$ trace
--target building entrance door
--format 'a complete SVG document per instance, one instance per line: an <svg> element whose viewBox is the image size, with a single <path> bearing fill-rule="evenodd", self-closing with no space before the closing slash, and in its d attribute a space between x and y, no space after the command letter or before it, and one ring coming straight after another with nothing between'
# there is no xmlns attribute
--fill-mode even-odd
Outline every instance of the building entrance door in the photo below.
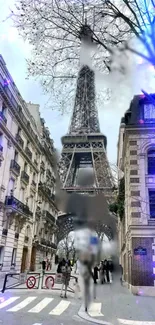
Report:
<svg viewBox="0 0 155 325"><path fill-rule="evenodd" d="M23 250L22 258L21 269L21 273L24 273L26 269L26 265L28 252L28 248L26 247L24 247Z"/></svg>
<svg viewBox="0 0 155 325"><path fill-rule="evenodd" d="M36 257L36 247L33 246L32 249L31 258L31 262L30 269L31 271L35 271L35 267Z"/></svg>

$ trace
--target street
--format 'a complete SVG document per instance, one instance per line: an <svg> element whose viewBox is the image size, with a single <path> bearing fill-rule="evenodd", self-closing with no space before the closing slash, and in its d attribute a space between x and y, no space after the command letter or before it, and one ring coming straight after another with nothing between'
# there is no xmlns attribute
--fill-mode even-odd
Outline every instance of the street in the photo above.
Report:
<svg viewBox="0 0 155 325"><path fill-rule="evenodd" d="M119 280L117 279L111 284L97 285L97 299L93 301L89 309L89 316L84 313L84 319L79 318L82 303L83 302L72 294L70 292L67 299L60 298L60 291L40 290L29 291L27 290L17 290L7 291L3 294L0 295L0 322L2 325L7 323L13 325L21 325L21 321L23 325L69 325L73 324L76 325L80 323L86 324L90 324L89 318L91 315L91 322L96 324L99 320L100 324L108 322L114 325L155 325L155 310L154 306L155 302L155 297L144 297L134 296L129 292L127 288L121 286Z"/></svg>

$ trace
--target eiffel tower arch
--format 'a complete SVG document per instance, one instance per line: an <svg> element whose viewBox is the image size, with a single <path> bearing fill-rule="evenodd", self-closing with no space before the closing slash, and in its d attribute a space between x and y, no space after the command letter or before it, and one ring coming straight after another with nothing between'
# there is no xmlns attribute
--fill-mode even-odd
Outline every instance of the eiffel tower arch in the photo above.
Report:
<svg viewBox="0 0 155 325"><path fill-rule="evenodd" d="M85 65L80 68L77 80L77 84L74 107L68 133L62 137L62 151L59 172L60 178L63 185L63 189L69 193L73 193L74 192L84 194L95 195L100 192L103 192L108 202L110 202L113 196L114 186L114 182L107 157L107 137L101 133L99 123L98 112L95 103L95 80L94 71L89 66ZM74 230L74 220L76 217L69 214L63 214L58 217L58 241L64 238L67 233ZM86 186L80 186L80 180L82 173L87 170L91 171L92 178L92 183ZM110 228L105 225L101 222L99 228L108 236L109 240L112 236Z"/></svg>

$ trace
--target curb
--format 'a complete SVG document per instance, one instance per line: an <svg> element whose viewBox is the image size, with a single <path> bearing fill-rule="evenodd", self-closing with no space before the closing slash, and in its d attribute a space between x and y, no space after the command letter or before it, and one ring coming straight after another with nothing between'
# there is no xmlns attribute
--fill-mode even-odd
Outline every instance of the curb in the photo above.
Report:
<svg viewBox="0 0 155 325"><path fill-rule="evenodd" d="M83 319L87 321L95 324L106 325L113 325L113 324L108 322L97 319L90 316L89 315L87 312L86 313L83 305L82 305L79 310L78 312L78 316Z"/></svg>

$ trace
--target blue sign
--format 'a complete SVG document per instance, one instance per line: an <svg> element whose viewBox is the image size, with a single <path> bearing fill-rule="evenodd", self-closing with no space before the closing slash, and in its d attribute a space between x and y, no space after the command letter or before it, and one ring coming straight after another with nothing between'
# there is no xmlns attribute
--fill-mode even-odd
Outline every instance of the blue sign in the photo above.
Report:
<svg viewBox="0 0 155 325"><path fill-rule="evenodd" d="M98 241L99 242L97 237L91 237L90 242L91 245L98 245Z"/></svg>
<svg viewBox="0 0 155 325"><path fill-rule="evenodd" d="M138 248L134 249L134 255L141 255L142 256L147 255L147 249L139 246Z"/></svg>

